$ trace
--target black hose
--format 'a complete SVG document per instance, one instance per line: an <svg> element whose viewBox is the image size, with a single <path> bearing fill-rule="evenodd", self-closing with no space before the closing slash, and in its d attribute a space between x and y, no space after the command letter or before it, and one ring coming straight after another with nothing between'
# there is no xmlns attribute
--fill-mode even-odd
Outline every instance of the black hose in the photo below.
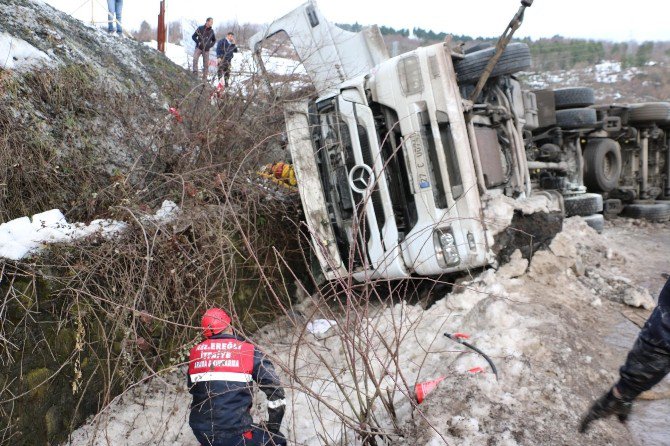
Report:
<svg viewBox="0 0 670 446"><path fill-rule="evenodd" d="M448 333L444 333L444 335L453 341L463 345L468 348L472 350L482 356L487 362L490 366L495 377L497 381L499 380L496 366L495 365L489 356L479 349L466 341L452 334Z"/></svg>

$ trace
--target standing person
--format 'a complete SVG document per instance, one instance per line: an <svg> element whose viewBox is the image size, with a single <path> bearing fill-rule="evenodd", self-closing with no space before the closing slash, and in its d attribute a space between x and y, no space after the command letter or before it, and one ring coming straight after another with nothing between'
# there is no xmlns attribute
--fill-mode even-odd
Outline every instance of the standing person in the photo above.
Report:
<svg viewBox="0 0 670 446"><path fill-rule="evenodd" d="M228 87L228 81L230 76L231 66L231 62L235 53L238 52L234 35L232 32L228 32L225 39L219 41L217 45L216 51L218 63L218 68L217 73L219 81L223 75L224 79L225 87Z"/></svg>
<svg viewBox="0 0 670 446"><path fill-rule="evenodd" d="M590 423L595 420L615 415L622 424L626 421L632 408L632 402L641 393L648 390L662 380L670 371L670 278L659 295L658 304L643 327L633 347L629 352L625 363L620 369L620 379L611 389L596 400L582 420L580 428L581 433L586 432Z"/></svg>
<svg viewBox="0 0 670 446"><path fill-rule="evenodd" d="M116 31L119 36L121 36L123 31L121 23L122 19L123 0L107 0L108 8L108 33L113 35L114 31L114 25L116 22Z"/></svg>
<svg viewBox="0 0 670 446"><path fill-rule="evenodd" d="M198 69L198 62L201 54L202 55L204 68L203 73L203 79L206 81L209 67L209 52L216 42L215 34L213 28L213 18L208 17L205 24L198 27L192 36L193 41L197 44L193 56L193 73L197 75Z"/></svg>
<svg viewBox="0 0 670 446"><path fill-rule="evenodd" d="M285 408L285 395L279 379L272 364L263 353L252 344L241 337L235 335L230 325L231 319L223 309L211 308L204 315L201 323L205 340L191 349L189 358L188 381L189 392L193 395L189 423L196 437L202 446L245 446L286 445L286 441L280 430ZM265 429L252 423L251 413L253 380L268 398L268 421Z"/></svg>

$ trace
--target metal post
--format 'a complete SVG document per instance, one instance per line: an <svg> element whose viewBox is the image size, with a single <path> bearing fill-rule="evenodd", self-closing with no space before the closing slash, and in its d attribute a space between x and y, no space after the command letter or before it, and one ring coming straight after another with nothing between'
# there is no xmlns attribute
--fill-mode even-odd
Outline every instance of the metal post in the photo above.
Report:
<svg viewBox="0 0 670 446"><path fill-rule="evenodd" d="M158 50L163 53L165 53L166 35L165 12L165 0L160 0L160 9L158 17L157 42Z"/></svg>

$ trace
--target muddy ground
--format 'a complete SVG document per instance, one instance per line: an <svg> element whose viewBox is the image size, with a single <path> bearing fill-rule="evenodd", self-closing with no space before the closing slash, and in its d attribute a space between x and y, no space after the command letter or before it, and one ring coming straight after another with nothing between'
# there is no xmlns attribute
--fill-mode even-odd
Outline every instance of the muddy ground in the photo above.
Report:
<svg viewBox="0 0 670 446"><path fill-rule="evenodd" d="M666 378L647 401L637 401L630 422L624 426L613 420L596 422L586 436L577 434L578 421L591 402L616 381L617 373L668 274L667 249L670 244L670 224L618 219L607 223L602 236L597 234L578 217L568 220L548 251L537 252L529 267L525 260L517 257L497 271L483 272L427 309L406 304L375 308L365 319L370 324L361 330L338 320L339 326L321 337L305 333L304 326L290 327L283 320L263 329L256 339L275 359L287 384L289 404L283 427L293 445L360 444L360 440L324 403L350 417L357 412L345 403L347 397L369 389L359 371L346 366L349 349L343 335L355 333L368 342L367 356L375 373L385 375L382 384L384 392L393 396L393 416L379 404L372 406L377 424L391 434L383 437L387 444L402 445L628 445L665 445L670 437L670 384ZM181 372L138 386L73 435L72 445L195 445L187 420L189 398ZM482 358L444 341L443 331L470 333L472 343L490 354L498 368L499 381ZM420 406L410 402L412 384L442 376L446 377ZM398 368L385 356L388 339L397 342ZM299 309L307 313L315 307L308 297ZM313 316L335 316L331 313L318 310ZM469 373L474 367L482 367L482 373ZM630 304L648 306L635 309Z"/></svg>

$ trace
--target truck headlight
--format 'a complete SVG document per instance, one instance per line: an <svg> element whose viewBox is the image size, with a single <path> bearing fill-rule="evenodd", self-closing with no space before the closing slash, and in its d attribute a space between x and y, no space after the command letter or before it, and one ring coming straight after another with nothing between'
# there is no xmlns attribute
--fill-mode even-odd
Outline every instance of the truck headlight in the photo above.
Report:
<svg viewBox="0 0 670 446"><path fill-rule="evenodd" d="M451 229L437 229L434 233L434 243L438 262L442 268L457 266L461 260L455 240L454 236L451 231Z"/></svg>

